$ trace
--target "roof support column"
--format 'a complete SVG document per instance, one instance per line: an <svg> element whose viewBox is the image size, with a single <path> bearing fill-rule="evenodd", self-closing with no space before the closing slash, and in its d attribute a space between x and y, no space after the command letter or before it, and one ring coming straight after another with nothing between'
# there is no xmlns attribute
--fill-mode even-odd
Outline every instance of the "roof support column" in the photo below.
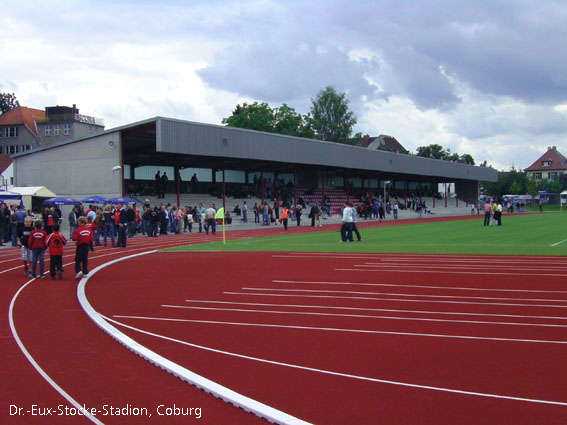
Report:
<svg viewBox="0 0 567 425"><path fill-rule="evenodd" d="M177 200L177 204L178 208L180 208L180 204L181 182L181 178L180 173L179 164L177 161L174 166L174 171L176 190Z"/></svg>
<svg viewBox="0 0 567 425"><path fill-rule="evenodd" d="M264 203L264 195L265 183L263 175L263 171L261 171L260 179L261 189L261 199L263 205Z"/></svg>
<svg viewBox="0 0 567 425"><path fill-rule="evenodd" d="M294 188L293 193L294 199L294 203L293 207L295 208L297 205L297 197L296 193L297 185L297 172L298 171L294 170Z"/></svg>

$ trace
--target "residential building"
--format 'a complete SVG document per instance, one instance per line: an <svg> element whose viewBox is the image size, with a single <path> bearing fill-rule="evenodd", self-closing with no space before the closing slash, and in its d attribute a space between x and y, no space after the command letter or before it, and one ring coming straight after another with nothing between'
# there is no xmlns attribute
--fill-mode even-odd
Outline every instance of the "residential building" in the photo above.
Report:
<svg viewBox="0 0 567 425"><path fill-rule="evenodd" d="M0 154L0 190L8 190L9 187L13 185L13 160L9 156L4 154Z"/></svg>
<svg viewBox="0 0 567 425"><path fill-rule="evenodd" d="M86 137L100 133L104 130L104 123L102 119L80 114L77 106L73 105L72 107L62 106L45 107L45 111L20 106L0 115L0 154L10 155L25 152L34 148L52 144L63 141Z"/></svg>
<svg viewBox="0 0 567 425"><path fill-rule="evenodd" d="M381 135L377 137L373 137L366 135L361 139L360 146L365 147L369 149L377 149L384 150L396 153L404 153L408 151L397 141L395 137L386 135Z"/></svg>
<svg viewBox="0 0 567 425"><path fill-rule="evenodd" d="M534 163L524 170L527 174L528 178L534 178L537 180L554 180L558 179L560 175L567 173L567 158L558 151L556 146L548 147L546 152L534 162Z"/></svg>
<svg viewBox="0 0 567 425"><path fill-rule="evenodd" d="M9 155L24 152L31 150L33 146L37 146L41 143L37 133L37 122L45 120L45 112L41 110L19 106L11 110L0 115L0 154L4 154Z"/></svg>

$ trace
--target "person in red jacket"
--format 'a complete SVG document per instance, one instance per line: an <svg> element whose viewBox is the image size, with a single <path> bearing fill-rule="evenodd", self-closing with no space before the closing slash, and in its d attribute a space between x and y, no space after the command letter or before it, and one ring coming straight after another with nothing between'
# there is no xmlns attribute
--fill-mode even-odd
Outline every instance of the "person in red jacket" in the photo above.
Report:
<svg viewBox="0 0 567 425"><path fill-rule="evenodd" d="M90 228L86 226L87 221L86 217L82 216L78 220L78 227L73 234L72 240L76 242L75 268L76 274L75 278L79 280L85 275L88 275L88 257L90 245L94 236L93 232Z"/></svg>
<svg viewBox="0 0 567 425"><path fill-rule="evenodd" d="M60 281L62 279L63 267L63 247L67 241L66 239L60 231L60 227L58 223L53 226L53 233L50 234L47 239L47 245L49 249L50 259L50 275L52 280L55 280L56 272Z"/></svg>
<svg viewBox="0 0 567 425"><path fill-rule="evenodd" d="M40 263L40 273L39 277L44 279L44 258L46 246L47 234L42 228L44 223L40 220L37 220L34 225L35 229L31 232L28 238L28 247L32 252L32 277L35 278L37 277L36 272L38 258Z"/></svg>

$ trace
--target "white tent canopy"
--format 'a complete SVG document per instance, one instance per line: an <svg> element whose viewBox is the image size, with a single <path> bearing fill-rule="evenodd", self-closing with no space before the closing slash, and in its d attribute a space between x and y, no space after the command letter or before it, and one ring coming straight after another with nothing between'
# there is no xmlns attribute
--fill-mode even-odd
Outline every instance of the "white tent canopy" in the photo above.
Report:
<svg viewBox="0 0 567 425"><path fill-rule="evenodd" d="M18 193L22 195L22 200L26 209L32 208L32 197L50 198L58 196L45 186L24 186L22 187L12 187L10 191Z"/></svg>

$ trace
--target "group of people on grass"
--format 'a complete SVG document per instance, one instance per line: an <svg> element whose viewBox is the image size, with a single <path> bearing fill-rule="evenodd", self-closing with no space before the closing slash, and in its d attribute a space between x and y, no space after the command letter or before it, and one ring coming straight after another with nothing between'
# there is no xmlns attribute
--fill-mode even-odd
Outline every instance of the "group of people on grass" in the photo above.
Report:
<svg viewBox="0 0 567 425"><path fill-rule="evenodd" d="M503 209L502 204L496 201L492 202L489 199L484 206L484 226L489 226L493 225L502 226L502 213Z"/></svg>

